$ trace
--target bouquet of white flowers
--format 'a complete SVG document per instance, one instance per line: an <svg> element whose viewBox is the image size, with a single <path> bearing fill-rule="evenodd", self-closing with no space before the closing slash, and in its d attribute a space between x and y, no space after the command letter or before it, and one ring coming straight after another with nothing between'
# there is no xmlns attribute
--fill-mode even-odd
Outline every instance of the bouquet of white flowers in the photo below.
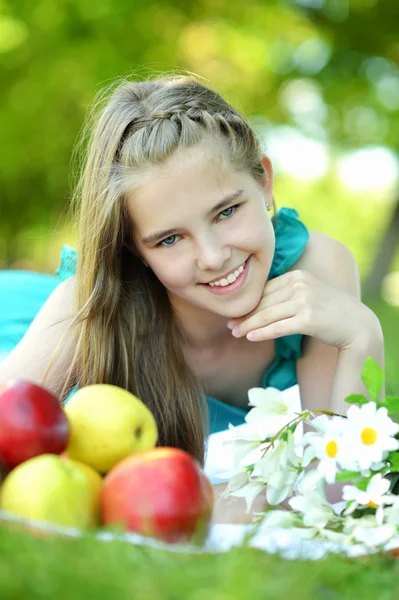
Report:
<svg viewBox="0 0 399 600"><path fill-rule="evenodd" d="M368 391L369 399L360 394L349 395L345 401L351 404L345 417L324 410L295 412L279 390L256 388L249 390L249 405L253 407L247 414L245 432L230 425L233 439L234 466L224 496L245 497L248 513L255 497L264 489L269 507L264 513L256 513L263 525L294 528L301 537L327 540L345 543L361 542L369 546L381 546L399 534L399 397L387 397L379 399L383 383L383 371L373 359L368 358L364 366L361 377ZM326 500L326 486L342 482L342 500L333 506ZM288 498L292 511L272 508ZM305 422L313 431L298 435Z"/></svg>

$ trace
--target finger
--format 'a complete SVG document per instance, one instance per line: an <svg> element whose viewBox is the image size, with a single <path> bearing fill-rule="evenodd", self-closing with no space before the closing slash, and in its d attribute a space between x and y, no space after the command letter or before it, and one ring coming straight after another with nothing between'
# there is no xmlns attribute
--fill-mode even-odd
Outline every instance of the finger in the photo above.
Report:
<svg viewBox="0 0 399 600"><path fill-rule="evenodd" d="M304 333L296 316L294 316L271 324L249 332L246 337L250 341L256 341L254 342L276 339L285 336L297 334L304 334Z"/></svg>
<svg viewBox="0 0 399 600"><path fill-rule="evenodd" d="M277 291L289 285L292 281L293 277L291 271L280 276L278 276L272 279L267 281L263 293L264 297Z"/></svg>
<svg viewBox="0 0 399 600"><path fill-rule="evenodd" d="M296 269L298 270L290 271L268 281L266 284L264 291L264 295L271 293L288 285L290 287L299 282L309 284L315 280L312 274L305 270Z"/></svg>
<svg viewBox="0 0 399 600"><path fill-rule="evenodd" d="M237 318L233 318L228 321L227 326L231 329L238 327L244 322L257 314L265 309L268 309L275 305L280 304L289 300L291 296L291 290L289 286L285 286L264 296L254 310L247 314L242 317Z"/></svg>
<svg viewBox="0 0 399 600"><path fill-rule="evenodd" d="M297 311L296 307L293 301L289 300L288 301L280 303L266 309L261 310L235 327L232 331L233 337L243 337L249 332L269 325L275 322L294 316Z"/></svg>

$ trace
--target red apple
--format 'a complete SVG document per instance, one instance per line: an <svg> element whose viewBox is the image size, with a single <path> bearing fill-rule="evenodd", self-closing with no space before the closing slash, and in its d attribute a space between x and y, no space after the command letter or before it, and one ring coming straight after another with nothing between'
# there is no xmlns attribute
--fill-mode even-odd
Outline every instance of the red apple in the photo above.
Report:
<svg viewBox="0 0 399 600"><path fill-rule="evenodd" d="M29 459L42 454L59 454L65 450L69 442L70 428L67 417L57 398L43 387L25 380L14 380L0 394L0 461L11 469Z"/></svg>
<svg viewBox="0 0 399 600"><path fill-rule="evenodd" d="M197 462L189 453L179 449L168 447L157 447L150 450L129 456L118 463L104 478L101 496L101 508L102 520L105 525L120 523L129 531L157 538L170 543L192 540L197 535L199 540L205 539L212 513L214 499L212 486Z"/></svg>

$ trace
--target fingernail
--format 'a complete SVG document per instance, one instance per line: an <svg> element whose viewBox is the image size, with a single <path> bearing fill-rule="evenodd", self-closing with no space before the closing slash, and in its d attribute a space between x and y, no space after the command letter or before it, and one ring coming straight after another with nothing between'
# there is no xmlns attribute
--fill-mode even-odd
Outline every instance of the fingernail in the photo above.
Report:
<svg viewBox="0 0 399 600"><path fill-rule="evenodd" d="M228 321L227 326L229 329L233 329L234 325L235 324L231 321Z"/></svg>
<svg viewBox="0 0 399 600"><path fill-rule="evenodd" d="M234 327L232 330L232 335L235 335L233 336L238 337L240 333L239 328L240 327Z"/></svg>

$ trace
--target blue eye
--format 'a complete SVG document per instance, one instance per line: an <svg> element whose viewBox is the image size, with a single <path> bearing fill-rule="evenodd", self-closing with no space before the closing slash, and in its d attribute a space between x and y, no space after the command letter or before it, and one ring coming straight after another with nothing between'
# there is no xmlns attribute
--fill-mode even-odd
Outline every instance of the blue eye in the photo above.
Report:
<svg viewBox="0 0 399 600"><path fill-rule="evenodd" d="M169 236L160 242L159 245L162 246L168 247L172 246L176 243L176 239L178 236L174 234L174 235Z"/></svg>
<svg viewBox="0 0 399 600"><path fill-rule="evenodd" d="M218 216L221 217L228 218L232 216L237 210L239 205L234 205L234 206L227 208L220 212Z"/></svg>

